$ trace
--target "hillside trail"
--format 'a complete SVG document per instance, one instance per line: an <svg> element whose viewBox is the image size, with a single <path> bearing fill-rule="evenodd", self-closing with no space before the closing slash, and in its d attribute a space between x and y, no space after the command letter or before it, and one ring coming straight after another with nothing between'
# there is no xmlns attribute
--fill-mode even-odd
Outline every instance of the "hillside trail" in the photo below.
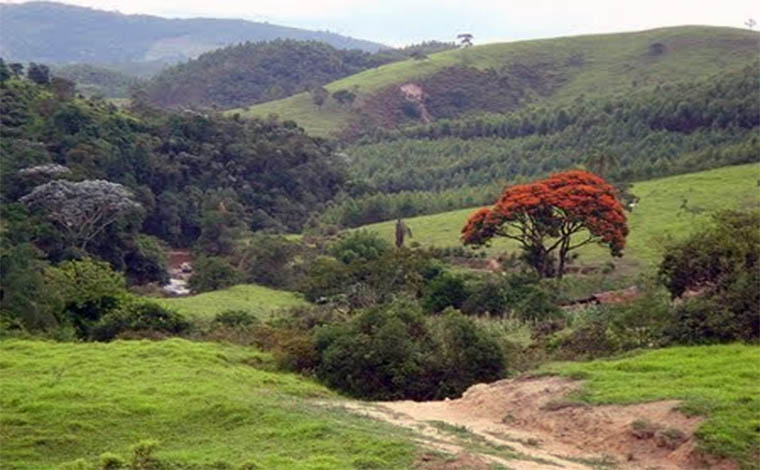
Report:
<svg viewBox="0 0 760 470"><path fill-rule="evenodd" d="M642 404L590 406L568 398L569 393L579 389L581 382L559 377L528 377L472 386L459 399L423 402L406 401L384 402L351 402L341 404L350 411L406 428L412 432L415 440L438 457L423 456L417 467L421 469L480 470L499 468L522 470L549 469L587 470L594 469L642 470L679 470L707 468L718 470L733 470L738 468L734 463L704 455L696 449L693 433L702 421L701 417L689 417L675 410L678 401L661 401ZM441 452L449 457L441 460Z"/></svg>

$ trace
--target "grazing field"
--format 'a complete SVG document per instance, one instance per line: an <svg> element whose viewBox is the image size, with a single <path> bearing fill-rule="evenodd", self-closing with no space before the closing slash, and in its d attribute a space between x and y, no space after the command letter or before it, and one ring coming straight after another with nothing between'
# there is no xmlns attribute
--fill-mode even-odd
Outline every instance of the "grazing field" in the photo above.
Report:
<svg viewBox="0 0 760 470"><path fill-rule="evenodd" d="M596 361L584 363L564 363L547 366L543 370L586 380L581 397L591 403L634 403L670 399L684 400L680 409L686 413L706 416L707 420L701 425L696 434L703 449L712 454L729 457L741 463L743 468L753 468L760 460L760 397L757 392L760 381L760 347L755 345L732 344L695 347L676 347L652 351L621 359Z"/></svg>
<svg viewBox="0 0 760 470"><path fill-rule="evenodd" d="M0 458L2 469L27 470L57 469L68 463L76 469L117 468L101 466L100 456L108 452L128 462L134 457L130 447L146 439L159 441L154 455L161 464L140 466L134 468L311 470L388 469L410 468L416 449L397 429L319 405L317 401L337 396L318 384L297 375L265 371L268 357L249 348L174 339L163 341L118 341L110 343L58 343L22 340L1 341L0 408L2 412Z"/></svg>
<svg viewBox="0 0 760 470"><path fill-rule="evenodd" d="M358 104L367 96L386 86L408 82L428 76L446 67L463 66L481 69L492 68L496 69L513 64L530 64L539 63L550 66L553 73L564 73L567 78L561 87L550 95L548 99L569 100L582 94L589 96L629 91L633 83L643 87L691 76L706 77L731 67L744 65L756 55L758 37L755 33L741 29L698 26L684 26L629 33L592 35L480 45L464 49L454 49L430 55L426 60L407 60L364 71L325 85L330 94L342 89L355 90ZM282 119L294 120L313 135L327 136L343 128L348 121L357 117L350 110L335 103L320 107L314 104L309 93L301 93L284 99L261 104L245 109L235 109L227 112L262 117L275 113ZM659 57L648 54L649 47L655 43L665 44L667 53Z"/></svg>
<svg viewBox="0 0 760 470"><path fill-rule="evenodd" d="M230 310L243 310L254 314L259 318L264 319L277 309L293 307L307 303L299 294L286 291L277 290L253 284L243 284L220 290L184 297L152 299L164 306L190 318L205 320L209 320L219 313Z"/></svg>
<svg viewBox="0 0 760 470"><path fill-rule="evenodd" d="M711 211L735 208L760 208L760 191L757 184L760 179L760 164L747 164L635 183L632 192L642 199L632 212L628 213L630 233L628 237L624 260L638 263L644 266L658 262L664 244L668 239L680 238L703 225L709 219ZM413 235L409 242L417 242L425 246L460 246L459 234L468 217L476 208L471 208L406 219L405 223L411 228ZM607 253L597 247L584 247L579 262L589 261L598 262L611 259ZM380 234L390 241L394 235L395 221L387 221L362 227ZM498 240L488 250L490 254L515 250L518 245L504 240Z"/></svg>

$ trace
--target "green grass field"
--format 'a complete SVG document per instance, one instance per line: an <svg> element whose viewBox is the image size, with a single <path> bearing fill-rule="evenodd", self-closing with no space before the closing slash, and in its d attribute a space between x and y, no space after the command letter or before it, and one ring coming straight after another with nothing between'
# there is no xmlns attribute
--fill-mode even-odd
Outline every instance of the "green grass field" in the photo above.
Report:
<svg viewBox="0 0 760 470"><path fill-rule="evenodd" d="M229 310L243 310L251 313L262 319L267 318L274 310L302 305L306 303L300 295L292 292L277 290L253 284L243 284L224 289L186 297L151 299L166 307L193 319L209 320L219 313Z"/></svg>
<svg viewBox="0 0 760 470"><path fill-rule="evenodd" d="M697 347L675 347L647 352L627 358L611 360L600 360L584 363L564 363L547 366L544 371L582 378L586 381L581 396L590 403L633 403L669 399L684 400L680 408L686 413L707 416L706 420L697 431L698 444L709 453L732 458L748 469L760 462L760 396L757 391L760 380L760 346L733 344Z"/></svg>
<svg viewBox="0 0 760 470"><path fill-rule="evenodd" d="M632 192L641 198L639 205L629 215L629 234L623 260L628 263L637 263L643 266L659 261L665 241L681 238L704 224L709 219L711 211L735 208L760 208L760 190L757 185L760 180L760 164L747 164L635 183ZM425 246L459 246L459 234L468 217L476 208L472 208L406 219L405 223L411 228L413 235L409 242L415 241ZM598 247L584 247L579 262L599 262L610 259L609 254ZM389 221L361 227L368 230L374 231L391 241L394 235L395 221ZM517 244L499 239L488 251L492 254L517 249ZM679 209L685 198L687 210Z"/></svg>
<svg viewBox="0 0 760 470"><path fill-rule="evenodd" d="M567 74L568 79L561 88L551 95L552 100L569 100L581 94L590 96L628 91L634 81L640 86L653 85L672 80L681 80L687 77L706 77L728 68L746 64L756 56L758 34L746 30L700 26L684 26L629 33L593 35L481 45L465 49L456 49L433 54L423 61L408 60L389 64L362 72L325 85L331 93L341 89L356 89L358 105L362 98L388 85L404 83L430 75L446 67L462 65L483 69L491 67L497 69L511 63L548 63ZM294 120L313 135L326 136L340 130L355 114L331 101L320 108L313 103L308 93L301 93L284 99L228 112L251 116L265 117L270 114L277 114L280 118ZM653 58L647 53L650 45L658 42L666 45L667 53Z"/></svg>
<svg viewBox="0 0 760 470"><path fill-rule="evenodd" d="M320 385L294 374L276 373L257 368L268 362L268 357L249 348L174 339L163 341L118 341L110 343L61 343L21 340L0 341L1 360L0 393L0 467L7 470L36 470L66 468L99 469L99 456L108 451L130 461L130 446L148 438L160 441L156 454L166 469L238 469L250 462L246 469L289 470L391 469L410 468L416 449L401 431L342 411L321 406L317 401L336 396ZM71 464L78 459L84 459L81 467Z"/></svg>

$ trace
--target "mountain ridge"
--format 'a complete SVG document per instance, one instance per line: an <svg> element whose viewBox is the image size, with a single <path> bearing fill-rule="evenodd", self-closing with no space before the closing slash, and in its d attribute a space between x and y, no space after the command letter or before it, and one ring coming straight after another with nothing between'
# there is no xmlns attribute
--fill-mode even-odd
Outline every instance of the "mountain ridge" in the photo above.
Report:
<svg viewBox="0 0 760 470"><path fill-rule="evenodd" d="M52 63L69 63L82 62L91 63L136 62L156 60L176 62L195 57L204 52L240 42L273 40L278 38L322 41L337 48L356 49L373 52L388 48L381 44L328 32L316 31L239 19L203 18L178 19L147 15L130 15L55 2L28 2L21 4L0 4L0 22L3 32L0 36L0 56L10 60Z"/></svg>

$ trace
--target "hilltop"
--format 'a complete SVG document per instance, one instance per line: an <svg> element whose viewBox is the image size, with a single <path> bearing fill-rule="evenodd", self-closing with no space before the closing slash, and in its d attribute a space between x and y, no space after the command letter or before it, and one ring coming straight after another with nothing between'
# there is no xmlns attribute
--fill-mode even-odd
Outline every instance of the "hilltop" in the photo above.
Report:
<svg viewBox="0 0 760 470"><path fill-rule="evenodd" d="M403 125L484 112L511 112L539 102L571 103L578 97L590 98L624 93L677 81L709 76L727 69L739 67L752 61L756 55L760 35L754 32L732 28L701 26L682 26L637 32L569 37L482 45L436 53L423 60L410 59L365 71L325 85L330 94L346 89L357 97L349 104L329 100L319 107L307 93L235 111L247 116L265 116L271 114L294 120L312 134L327 136L351 130L355 133L368 128L382 127L391 128Z"/></svg>
<svg viewBox="0 0 760 470"><path fill-rule="evenodd" d="M53 2L30 2L21 4L0 4L0 16L3 33L0 37L0 57L17 61L32 61L48 63L69 63L73 62L102 63L156 61L175 62L195 57L204 52L240 42L273 40L278 38L321 41L338 48L377 51L387 47L380 44L322 31L314 31L245 20L200 18L186 19L171 19L146 15L130 15L74 6Z"/></svg>

